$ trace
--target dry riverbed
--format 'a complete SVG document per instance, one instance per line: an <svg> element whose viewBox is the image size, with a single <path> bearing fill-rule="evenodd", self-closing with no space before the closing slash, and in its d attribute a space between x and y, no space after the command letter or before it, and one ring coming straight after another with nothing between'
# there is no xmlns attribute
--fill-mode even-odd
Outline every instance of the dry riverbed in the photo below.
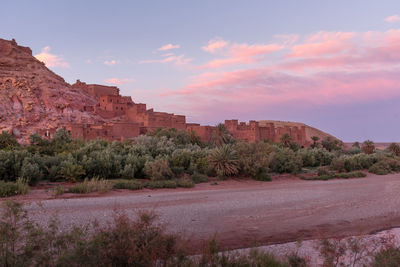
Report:
<svg viewBox="0 0 400 267"><path fill-rule="evenodd" d="M369 174L366 178L358 179L319 181L305 181L288 177L271 182L260 182L248 180L235 180L218 182L218 186L211 183L200 184L190 189L171 189L151 190L147 189L136 191L116 190L103 194L83 195L78 198L74 195L66 195L61 199L56 199L47 193L45 188L34 190L27 195L13 198L25 202L32 219L44 224L53 216L57 216L62 227L69 227L74 224L85 224L96 219L101 224L111 220L115 212L123 212L136 217L137 211L150 210L158 214L160 223L165 223L168 231L179 233L192 240L191 244L195 248L200 248L214 233L223 249L230 249L314 239L324 237L334 237L367 234L395 227L400 226L400 174L381 176Z"/></svg>

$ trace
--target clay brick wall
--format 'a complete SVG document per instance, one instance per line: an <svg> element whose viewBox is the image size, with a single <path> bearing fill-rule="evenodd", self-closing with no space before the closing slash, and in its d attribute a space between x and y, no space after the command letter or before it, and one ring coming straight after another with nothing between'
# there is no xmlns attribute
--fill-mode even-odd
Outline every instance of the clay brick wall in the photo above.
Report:
<svg viewBox="0 0 400 267"><path fill-rule="evenodd" d="M199 124L190 123L186 125L186 131L190 133L192 131L193 131L200 137L203 142L207 142L211 141L212 136L215 131L216 131L216 127L212 126L202 126Z"/></svg>
<svg viewBox="0 0 400 267"><path fill-rule="evenodd" d="M84 91L90 95L99 98L103 95L113 95L117 96L119 95L119 91L118 87L113 86L109 86L94 84L87 84L84 82L79 81L81 80L77 80L75 84L72 85L73 88Z"/></svg>

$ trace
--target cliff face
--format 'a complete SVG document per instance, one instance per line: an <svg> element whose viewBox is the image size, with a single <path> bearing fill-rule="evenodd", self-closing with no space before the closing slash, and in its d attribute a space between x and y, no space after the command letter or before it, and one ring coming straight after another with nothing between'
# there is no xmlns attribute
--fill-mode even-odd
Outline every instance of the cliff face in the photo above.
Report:
<svg viewBox="0 0 400 267"><path fill-rule="evenodd" d="M72 88L64 79L51 71L41 62L32 56L31 48L19 46L14 40L10 41L0 38L0 132L6 130L11 131L22 141L26 140L28 135L38 129L43 129L54 128L63 123L74 122L80 122L95 123L102 120L97 115L82 111L84 106L96 104L96 100L85 93Z"/></svg>

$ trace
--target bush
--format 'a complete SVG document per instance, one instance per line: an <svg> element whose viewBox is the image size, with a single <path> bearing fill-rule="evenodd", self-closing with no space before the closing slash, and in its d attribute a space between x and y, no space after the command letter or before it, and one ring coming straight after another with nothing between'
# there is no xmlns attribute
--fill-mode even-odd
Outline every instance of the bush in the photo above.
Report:
<svg viewBox="0 0 400 267"><path fill-rule="evenodd" d="M173 174L169 166L168 159L164 158L160 158L153 161L150 161L146 162L145 166L145 170L146 176L152 180L162 180L171 179L173 175Z"/></svg>
<svg viewBox="0 0 400 267"><path fill-rule="evenodd" d="M374 257L373 263L370 265L373 267L395 267L400 266L400 249L398 248L393 247L389 247L383 249L377 253Z"/></svg>
<svg viewBox="0 0 400 267"><path fill-rule="evenodd" d="M0 181L0 197L8 197L16 195L25 194L27 194L29 190L29 187L27 183L24 179L20 178L15 182L8 182Z"/></svg>
<svg viewBox="0 0 400 267"><path fill-rule="evenodd" d="M196 171L195 173L191 175L191 180L196 184L201 183L208 182L208 178L207 175L197 173Z"/></svg>
<svg viewBox="0 0 400 267"><path fill-rule="evenodd" d="M240 142L234 146L240 156L238 160L239 169L239 173L244 176L251 177L255 179L263 179L264 173L267 174L269 170L269 154L273 152L274 150L272 146L266 143L261 142L255 143Z"/></svg>
<svg viewBox="0 0 400 267"><path fill-rule="evenodd" d="M176 181L172 180L158 180L154 181L151 181L146 183L145 186L147 188L153 189L166 188L176 188L177 186L177 185Z"/></svg>
<svg viewBox="0 0 400 267"><path fill-rule="evenodd" d="M325 172L326 171L322 172L318 176L306 177L302 176L301 179L306 180L325 180L323 181L334 179L336 178L341 179L357 178L361 178L366 177L366 174L360 171L351 172L343 173L339 173Z"/></svg>
<svg viewBox="0 0 400 267"><path fill-rule="evenodd" d="M178 179L177 181L177 185L178 187L187 188L192 188L196 185L195 184L192 180L186 179Z"/></svg>
<svg viewBox="0 0 400 267"><path fill-rule="evenodd" d="M107 225L101 227L94 225L82 226L74 225L71 230L61 231L57 220L52 220L48 226L42 227L31 221L21 203L6 201L1 209L0 230L0 248L0 266L181 266L180 262L185 258L183 252L179 249L177 237L166 233L163 228L155 223L156 216L151 213L140 213L134 221L124 214L115 215L114 220Z"/></svg>
<svg viewBox="0 0 400 267"><path fill-rule="evenodd" d="M18 186L13 182L8 182L0 181L0 197L6 197L13 196L18 194Z"/></svg>
<svg viewBox="0 0 400 267"><path fill-rule="evenodd" d="M0 135L0 150L5 149L9 149L7 150L18 148L19 146L19 144L14 136L10 133L6 131L2 131L2 132Z"/></svg>
<svg viewBox="0 0 400 267"><path fill-rule="evenodd" d="M374 155L369 155L362 153L354 155L346 155L338 157L333 159L331 163L330 168L336 171L341 172L346 171L350 172L350 171L366 169L370 168L376 161L377 163L377 157Z"/></svg>
<svg viewBox="0 0 400 267"><path fill-rule="evenodd" d="M291 150L287 148L281 148L283 149L278 149L277 152L273 153L272 155L272 159L270 165L272 171L279 173L292 173L296 174L297 173L301 170L302 166L302 160L300 156L298 154Z"/></svg>
<svg viewBox="0 0 400 267"><path fill-rule="evenodd" d="M374 164L369 168L369 172L379 175L385 175L392 172L400 172L400 160L396 158L384 157L382 158L381 158Z"/></svg>
<svg viewBox="0 0 400 267"><path fill-rule="evenodd" d="M53 196L56 197L64 194L65 192L65 190L63 186L59 185L58 185L54 188L53 189Z"/></svg>
<svg viewBox="0 0 400 267"><path fill-rule="evenodd" d="M322 167L319 167L317 170L317 175L320 176L326 175L330 175L332 174L326 166Z"/></svg>
<svg viewBox="0 0 400 267"><path fill-rule="evenodd" d="M96 192L104 193L110 191L113 187L113 182L102 179L96 178L94 178L90 180L89 179L85 179L83 183L80 183L68 189L68 192L73 193L83 194L87 193Z"/></svg>
<svg viewBox="0 0 400 267"><path fill-rule="evenodd" d="M253 176L253 179L259 181L272 181L271 177L270 176L263 168L259 168L255 176Z"/></svg>
<svg viewBox="0 0 400 267"><path fill-rule="evenodd" d="M120 179L122 180L114 180L113 183L113 188L116 189L125 189L134 190L138 190L143 188L143 184L141 182L133 180L124 180Z"/></svg>
<svg viewBox="0 0 400 267"><path fill-rule="evenodd" d="M239 170L238 168L239 162L239 157L237 152L232 145L223 145L216 148L210 152L209 159L209 164L213 167L216 172L218 176L232 176L238 174Z"/></svg>

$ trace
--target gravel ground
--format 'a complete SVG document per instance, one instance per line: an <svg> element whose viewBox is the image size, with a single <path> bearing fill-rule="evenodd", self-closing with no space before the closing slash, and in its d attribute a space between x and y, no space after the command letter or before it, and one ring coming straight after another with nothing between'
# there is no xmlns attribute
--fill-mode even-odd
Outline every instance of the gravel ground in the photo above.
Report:
<svg viewBox="0 0 400 267"><path fill-rule="evenodd" d="M158 213L160 223L165 223L168 231L180 233L193 240L192 246L199 246L215 234L223 248L228 249L287 242L303 239L310 239L322 237L344 236L366 234L400 225L400 174L382 176L369 175L365 178L359 179L320 181L287 180L270 182L242 181L232 181L222 182L218 185L202 184L193 189L165 190L145 190L133 192L122 191L110 193L100 197L43 200L39 202L32 202L26 206L33 219L44 224L53 216L57 215L63 227L69 227L73 224L85 224L96 219L100 224L112 220L114 212L124 212L134 217L141 210L151 210Z"/></svg>

